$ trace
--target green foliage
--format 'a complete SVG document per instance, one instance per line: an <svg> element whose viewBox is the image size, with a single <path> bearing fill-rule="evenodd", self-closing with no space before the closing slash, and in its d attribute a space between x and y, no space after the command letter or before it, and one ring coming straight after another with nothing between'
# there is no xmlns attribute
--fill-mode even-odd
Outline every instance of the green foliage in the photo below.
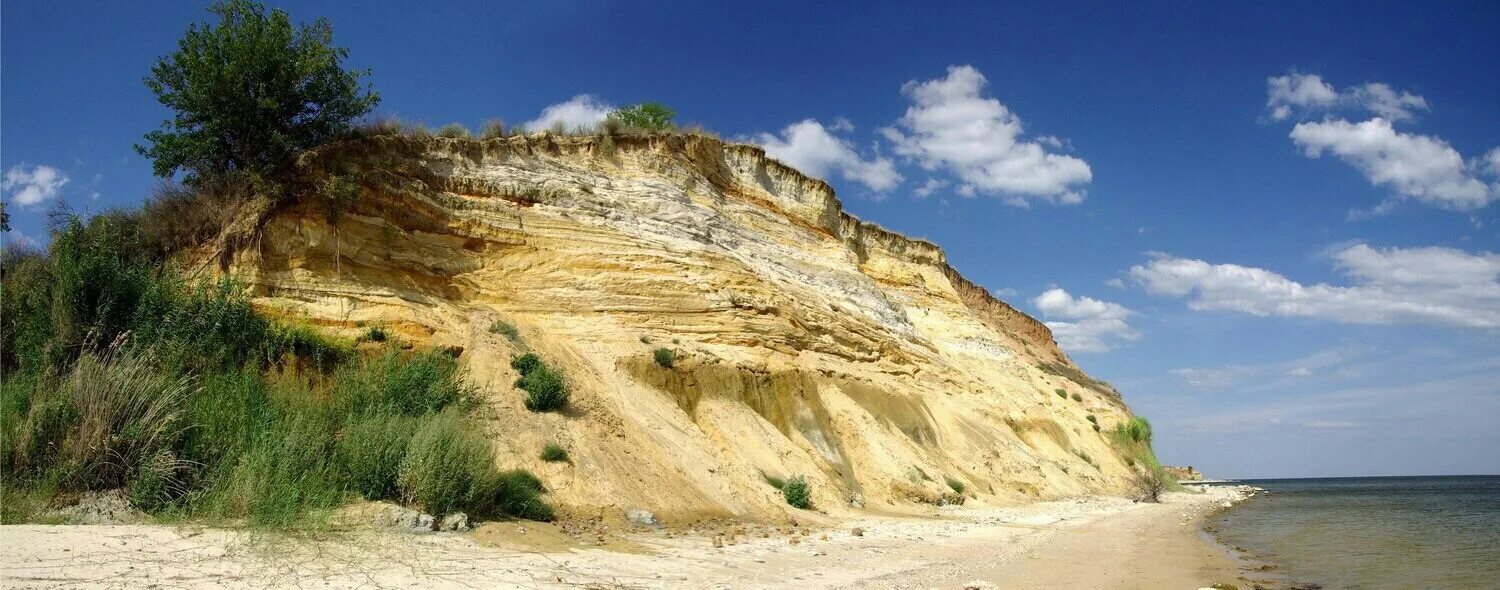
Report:
<svg viewBox="0 0 1500 590"><path fill-rule="evenodd" d="M655 131L663 131L672 129L676 127L672 120L676 112L659 102L646 102L638 104L622 107L611 113L607 118L615 120L624 126Z"/></svg>
<svg viewBox="0 0 1500 590"><path fill-rule="evenodd" d="M372 342L384 342L387 340L388 336L384 329L379 326L370 326L361 337L362 340Z"/></svg>
<svg viewBox="0 0 1500 590"><path fill-rule="evenodd" d="M334 404L344 413L357 414L381 410L410 415L439 412L455 404L468 405L471 400L471 392L463 383L462 374L455 359L439 351L404 354L396 347L388 347L386 351L378 356L342 366L335 374L335 381L331 393Z"/></svg>
<svg viewBox="0 0 1500 590"><path fill-rule="evenodd" d="M786 480L766 473L762 470L761 475L768 484L777 489L780 490L784 489L786 485Z"/></svg>
<svg viewBox="0 0 1500 590"><path fill-rule="evenodd" d="M811 505L811 494L810 487L803 475L796 475L787 480L781 488L784 498L788 504L796 508L803 509L808 509Z"/></svg>
<svg viewBox="0 0 1500 590"><path fill-rule="evenodd" d="M511 367L516 370L523 376L527 375L537 368L544 365L539 357L533 353L527 353L513 357L511 363Z"/></svg>
<svg viewBox="0 0 1500 590"><path fill-rule="evenodd" d="M527 392L526 409L535 412L543 412L559 410L566 406L569 396L568 388L561 374L541 363L526 372L515 382L517 387Z"/></svg>
<svg viewBox="0 0 1500 590"><path fill-rule="evenodd" d="M964 494L967 488L966 484L950 476L944 476L945 483L956 493L961 495Z"/></svg>
<svg viewBox="0 0 1500 590"><path fill-rule="evenodd" d="M420 507L430 514L441 515L463 508L484 510L493 500L494 453L488 440L481 431L475 429L459 411L448 410L422 422L411 439L405 456L400 463L398 481L403 501Z"/></svg>
<svg viewBox="0 0 1500 590"><path fill-rule="evenodd" d="M337 458L347 471L349 488L368 499L377 500L397 497L400 468L407 454L408 446L423 419L392 412L378 411L351 418L335 444Z"/></svg>
<svg viewBox="0 0 1500 590"><path fill-rule="evenodd" d="M498 474L493 484L493 496L496 508L502 512L519 518L547 522L555 519L554 511L539 496L547 491L541 481L532 474L523 470L510 470Z"/></svg>
<svg viewBox="0 0 1500 590"><path fill-rule="evenodd" d="M676 358L675 352L666 348L658 348L653 351L653 356L655 363L664 368L673 368Z"/></svg>
<svg viewBox="0 0 1500 590"><path fill-rule="evenodd" d="M497 319L491 323L488 329L491 333L504 335L508 339L512 341L519 341L520 336L518 330L513 324Z"/></svg>
<svg viewBox="0 0 1500 590"><path fill-rule="evenodd" d="M555 442L549 442L544 447L540 454L540 459L549 462L566 462L570 459L567 450Z"/></svg>
<svg viewBox="0 0 1500 590"><path fill-rule="evenodd" d="M498 119L491 119L484 124L481 136L482 139L492 139L505 137L505 130L504 123Z"/></svg>
<svg viewBox="0 0 1500 590"><path fill-rule="evenodd" d="M1067 392L1061 388L1056 388L1055 393L1061 398L1066 400L1068 396Z"/></svg>
<svg viewBox="0 0 1500 590"><path fill-rule="evenodd" d="M1131 419L1124 423L1117 425L1115 431L1118 438L1131 442L1140 443L1145 443L1149 445L1152 441L1152 428L1148 420L1143 417L1137 416L1133 416Z"/></svg>
<svg viewBox="0 0 1500 590"><path fill-rule="evenodd" d="M1079 393L1075 393L1071 396L1074 402L1080 402L1082 401L1082 397Z"/></svg>
<svg viewBox="0 0 1500 590"><path fill-rule="evenodd" d="M287 166L293 154L349 132L353 121L371 111L379 101L379 95L360 84L369 71L347 71L341 66L348 50L333 45L332 25L322 18L309 25L294 25L287 13L279 9L268 12L262 4L245 0L226 0L212 5L209 10L218 18L218 24L202 23L190 25L179 42L176 51L159 59L144 82L158 100L172 112L172 118L145 136L146 145L135 146L138 152L152 160L155 173L165 178L185 170L189 184L234 173L248 173L256 178L274 177Z"/></svg>
<svg viewBox="0 0 1500 590"><path fill-rule="evenodd" d="M1086 417L1088 421L1097 425L1097 417L1091 414Z"/></svg>

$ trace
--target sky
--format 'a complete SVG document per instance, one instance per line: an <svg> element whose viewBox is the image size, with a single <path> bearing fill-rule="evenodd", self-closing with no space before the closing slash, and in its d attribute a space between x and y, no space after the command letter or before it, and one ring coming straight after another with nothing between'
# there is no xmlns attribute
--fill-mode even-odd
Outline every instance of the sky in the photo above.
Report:
<svg viewBox="0 0 1500 590"><path fill-rule="evenodd" d="M1500 473L1500 216L1500 3L1491 2L1031 3L652 2L639 5L593 2L427 2L422 4L271 1L300 21L328 17L352 67L367 68L383 99L376 113L436 125L457 121L474 129L491 117L538 127L589 123L614 106L655 99L676 108L679 121L767 147L769 153L833 184L849 211L902 233L936 241L961 273L1052 327L1061 344L1083 369L1118 386L1133 410L1152 419L1162 460L1234 478ZM131 147L168 115L140 82L155 58L171 51L187 24L208 18L201 3L5 2L0 10L0 188L14 221L6 243L45 242L46 212L60 201L83 213L136 205L160 181Z"/></svg>

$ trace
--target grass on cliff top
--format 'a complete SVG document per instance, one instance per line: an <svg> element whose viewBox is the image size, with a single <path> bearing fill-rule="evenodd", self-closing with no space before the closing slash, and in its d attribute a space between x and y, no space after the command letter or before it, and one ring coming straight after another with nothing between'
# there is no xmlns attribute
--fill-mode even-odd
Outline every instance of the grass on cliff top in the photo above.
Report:
<svg viewBox="0 0 1500 590"><path fill-rule="evenodd" d="M0 402L0 519L8 523L32 519L89 491L122 490L137 508L156 514L283 528L317 526L319 516L357 497L398 501L434 513L461 509L478 518L503 514L550 518L539 484L494 467L494 454L455 359L443 352L404 352L392 346L371 357L356 357L350 343L327 339L310 328L272 322L255 312L234 282L188 284L170 272L137 214L109 213L86 221L72 216L57 227L47 252L5 251L0 257Z"/></svg>

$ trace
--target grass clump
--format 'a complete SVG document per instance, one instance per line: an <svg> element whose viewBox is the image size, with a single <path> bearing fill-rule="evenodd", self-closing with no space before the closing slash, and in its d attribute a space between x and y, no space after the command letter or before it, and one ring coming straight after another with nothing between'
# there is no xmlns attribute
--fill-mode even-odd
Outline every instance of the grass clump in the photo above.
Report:
<svg viewBox="0 0 1500 590"><path fill-rule="evenodd" d="M1077 393L1072 393L1071 398L1076 402L1080 402L1082 401L1082 397L1081 395Z"/></svg>
<svg viewBox="0 0 1500 590"><path fill-rule="evenodd" d="M1056 394L1061 398L1065 400L1069 397L1065 390L1061 388L1058 388L1054 390Z"/></svg>
<svg viewBox="0 0 1500 590"><path fill-rule="evenodd" d="M768 484L777 489L780 490L784 489L787 483L785 479L774 476L762 471L761 474L763 478Z"/></svg>
<svg viewBox="0 0 1500 590"><path fill-rule="evenodd" d="M803 509L808 509L811 505L811 494L810 487L803 475L796 475L787 480L781 488L785 501L790 505L796 508Z"/></svg>
<svg viewBox="0 0 1500 590"><path fill-rule="evenodd" d="M673 368L676 358L675 352L667 348L658 348L653 351L653 356L655 363L664 368Z"/></svg>
<svg viewBox="0 0 1500 590"><path fill-rule="evenodd" d="M385 342L389 336L381 326L370 326L361 337L360 340L371 342Z"/></svg>
<svg viewBox="0 0 1500 590"><path fill-rule="evenodd" d="M501 138L505 137L505 129L503 121L499 119L491 119L486 121L482 129L481 138L486 140L491 139Z"/></svg>
<svg viewBox="0 0 1500 590"><path fill-rule="evenodd" d="M551 462L565 462L569 461L569 455L566 449L554 442L549 442L543 448L540 454L539 458L544 461Z"/></svg>
<svg viewBox="0 0 1500 590"><path fill-rule="evenodd" d="M950 476L944 476L945 483L956 493L961 495L964 494L967 488L966 484Z"/></svg>
<svg viewBox="0 0 1500 590"><path fill-rule="evenodd" d="M504 335L508 339L512 341L519 341L520 336L518 330L513 324L497 319L491 323L488 329L491 333Z"/></svg>
<svg viewBox="0 0 1500 590"><path fill-rule="evenodd" d="M412 436L407 450L399 465L397 479L402 501L420 507L431 515L442 515L460 509L484 512L493 505L495 488L494 454L488 439L479 431L473 429L465 417L455 410L447 410L423 421Z"/></svg>
<svg viewBox="0 0 1500 590"><path fill-rule="evenodd" d="M525 407L534 412L543 412L559 410L567 405L569 394L568 387L560 372L549 367L535 354L528 353L515 357L512 361L512 367L522 374L516 381L514 386L526 392Z"/></svg>
<svg viewBox="0 0 1500 590"><path fill-rule="evenodd" d="M1094 424L1097 425L1097 417L1091 414L1086 416L1086 418L1089 422Z"/></svg>
<svg viewBox="0 0 1500 590"><path fill-rule="evenodd" d="M460 124L456 123L451 123L439 129L436 134L438 137L458 139L468 139L472 137L471 133L467 128Z"/></svg>

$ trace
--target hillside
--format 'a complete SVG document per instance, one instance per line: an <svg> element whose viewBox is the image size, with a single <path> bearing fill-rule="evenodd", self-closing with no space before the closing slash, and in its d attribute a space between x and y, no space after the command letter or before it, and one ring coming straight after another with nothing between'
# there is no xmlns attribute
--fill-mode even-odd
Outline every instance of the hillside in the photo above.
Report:
<svg viewBox="0 0 1500 590"><path fill-rule="evenodd" d="M398 340L454 350L487 401L488 428L502 466L530 468L545 481L562 516L584 517L643 507L669 522L716 516L772 520L796 513L764 477L807 476L816 509L840 516L855 507L908 513L956 499L949 477L974 500L1005 503L1123 490L1129 469L1105 434L1131 416L1116 390L1085 375L1058 349L1045 326L960 276L933 243L901 236L845 213L830 186L768 158L761 149L696 134L561 136L546 133L486 140L385 135L334 143L302 156L304 169L358 170L361 198L334 230L312 203L290 205L240 224L259 228L252 240L223 238L198 254L246 283L259 310L355 336L376 325ZM526 411L509 359L527 349L563 370L574 392L569 409L559 414ZM567 447L572 462L547 464L536 457L548 441ZM657 347L676 353L671 368L652 360ZM517 327L515 340L490 329L498 321ZM1086 418L1096 416L1103 435Z"/></svg>

